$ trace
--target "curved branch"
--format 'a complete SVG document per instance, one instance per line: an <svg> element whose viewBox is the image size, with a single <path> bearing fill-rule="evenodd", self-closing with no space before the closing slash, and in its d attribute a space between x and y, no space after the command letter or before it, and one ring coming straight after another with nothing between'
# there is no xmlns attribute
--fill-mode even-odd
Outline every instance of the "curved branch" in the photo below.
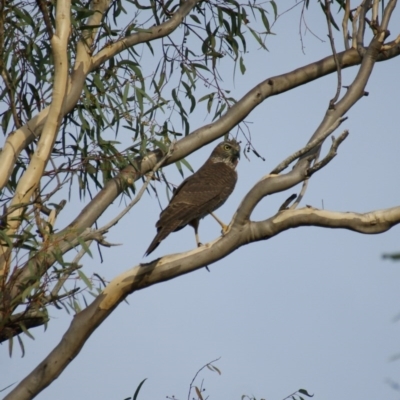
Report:
<svg viewBox="0 0 400 400"><path fill-rule="evenodd" d="M5 297L12 299L16 298L21 291L22 287L27 287L37 281L37 277L43 275L57 259L57 253L60 257L70 250L83 242L95 240L100 244L107 246L111 246L103 239L103 233L107 231L110 227L114 225L139 201L155 171L160 168L163 164L174 151L174 145L172 145L168 153L158 162L149 175L146 181L130 204L115 218L104 226L94 231L88 228L82 229L76 227L68 230L64 230L63 236L57 235L51 236L45 244L44 248L39 251L21 268L14 271L7 285L7 289L9 293ZM18 304L17 302L13 306L7 305L7 314L13 313ZM0 325L2 320L4 316L0 320ZM75 259L73 262L78 263Z"/></svg>
<svg viewBox="0 0 400 400"><path fill-rule="evenodd" d="M92 58L90 72L96 69L106 61L128 48L138 44L155 40L169 35L181 24L183 20L196 5L203 0L189 0L184 2L177 12L175 12L171 18L164 23L136 33L119 40L111 45L106 46L95 55Z"/></svg>
<svg viewBox="0 0 400 400"><path fill-rule="evenodd" d="M225 134L244 119L259 105L268 98L282 93L332 73L336 71L335 61L332 55L321 60L287 73L266 79L252 89L220 118L215 122L202 127L175 143L174 153L164 165L169 165L188 155ZM108 182L104 187L82 211L70 226L90 227L126 187L126 181L135 181L151 170L154 166L163 156L162 152L158 150L148 154L145 158L136 157L136 167L128 166L116 177ZM361 59L358 53L354 48L337 54L342 69L359 64ZM393 57L400 54L400 46L391 49L391 53L385 53L385 57ZM333 119L328 127L323 128L325 133L334 122Z"/></svg>
<svg viewBox="0 0 400 400"><path fill-rule="evenodd" d="M109 53L107 48L102 50L95 56L91 58L90 51L96 29L84 31L85 37L77 44L77 55L74 68L69 80L68 94L66 99L63 116L72 111L80 98L84 83L88 74L98 67L103 62L114 55L130 46L164 37L172 32L179 26L183 19L200 0L188 0L178 9L171 19L156 27L150 29L149 32L139 32L121 40L110 46L115 53ZM8 180L11 175L14 165L21 151L25 148L36 138L40 136L45 122L49 114L49 107L46 107L25 125L8 136L0 156L0 164L2 167L2 174L0 174L0 190L6 185ZM95 12L90 18L87 25L92 26L99 25L104 13L110 2L109 0L102 0L91 3Z"/></svg>
<svg viewBox="0 0 400 400"><path fill-rule="evenodd" d="M56 13L56 30L50 40L54 61L54 82L52 96L52 101L49 109L50 115L45 124L44 129L36 150L33 155L30 164L19 180L14 196L9 207L11 211L8 217L8 226L6 234L10 236L14 234L22 221L20 217L24 210L24 206L28 203L41 178L48 161L55 142L61 121L67 86L68 68L67 45L70 32L70 1L57 2ZM8 246L2 246L0 252L0 276L4 272L9 256L10 250Z"/></svg>
<svg viewBox="0 0 400 400"><path fill-rule="evenodd" d="M308 177L310 177L316 172L322 168L332 160L337 154L337 150L339 146L347 137L349 133L346 129L337 139L332 136L332 144L330 149L328 153L322 160L318 162L308 169L307 174Z"/></svg>
<svg viewBox="0 0 400 400"><path fill-rule="evenodd" d="M163 257L147 264L140 264L115 278L95 300L84 310L76 315L60 342L40 364L6 396L4 400L28 400L35 396L53 381L77 355L93 332L129 294L161 282L169 280L211 264L233 252L237 248L250 242L268 239L288 229L297 227L314 225L324 227L348 229L363 233L374 234L383 232L400 223L400 207L376 211L364 214L336 212L306 208L294 210L286 210L265 221L248 223L239 229L234 227L223 236L199 248L183 253Z"/></svg>
<svg viewBox="0 0 400 400"><path fill-rule="evenodd" d="M22 312L11 316L6 326L0 332L0 343L18 335L23 332L28 330L32 328L42 326L47 323L50 319L47 313L37 310L31 310L27 312Z"/></svg>
<svg viewBox="0 0 400 400"><path fill-rule="evenodd" d="M258 85L246 95L222 117L217 121L199 129L174 144L174 152L166 161L164 165L171 164L203 145L227 132L267 97L271 95L281 93L284 89L304 81L305 72L309 72L314 77L318 76L318 71L314 70L315 63L286 74L269 79ZM63 243L65 238L89 228L124 189L128 185L153 168L163 156L159 150L141 159L137 157L135 168L131 166L127 167L115 178L107 183L104 187L82 211L78 217L67 227L54 236L55 242ZM260 200L270 194L286 190L301 182L306 178L310 162L309 155L304 154L290 172L284 175L272 177L268 175L255 185L242 202L232 221L231 226L243 226L249 219L252 212ZM363 93L374 63L374 58L370 56L364 58L359 73L342 100L337 103L337 108L328 110L323 121L308 143L316 141L330 130L360 97L359 92ZM26 287L26 282L30 282L33 276L42 276L36 269L43 271L52 264L42 263L35 263L36 267L30 266L19 271L12 289L13 298ZM335 62L332 56L322 60L327 63L331 62L332 71L335 71ZM371 47L375 52L377 45L375 37L366 53L371 53ZM353 49L345 53L358 55L357 51ZM369 67L365 73L365 64ZM324 70L322 62L320 70ZM315 149L310 152L319 150Z"/></svg>
<svg viewBox="0 0 400 400"><path fill-rule="evenodd" d="M315 147L320 144L332 133L339 127L341 123L347 119L347 117L336 120L331 127L318 138L311 141L302 149L297 151L288 157L270 172L270 174L278 174L288 167L294 160L298 159L302 156L307 153Z"/></svg>
<svg viewBox="0 0 400 400"><path fill-rule="evenodd" d="M342 229L346 229L365 234L377 234L385 232L394 226L400 223L400 206L382 210L371 211L367 213L345 212L336 212L308 207L300 209L286 210L267 220L258 222L252 222L252 229L255 233L255 237L264 239L265 237L274 236L286 230L303 226L315 226L327 228Z"/></svg>

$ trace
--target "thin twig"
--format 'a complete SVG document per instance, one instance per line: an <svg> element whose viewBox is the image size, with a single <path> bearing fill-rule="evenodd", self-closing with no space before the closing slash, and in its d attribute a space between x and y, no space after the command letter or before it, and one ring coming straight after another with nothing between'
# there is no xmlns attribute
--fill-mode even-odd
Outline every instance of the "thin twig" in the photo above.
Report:
<svg viewBox="0 0 400 400"><path fill-rule="evenodd" d="M1 0L0 11L0 56L1 54L0 61L0 73L3 79L8 92L9 100L9 104L13 117L15 126L18 130L22 125L18 116L14 100L14 89L9 75L7 69L4 65L3 55L4 53L4 45L5 23L5 19L7 13L5 9L6 4L6 0Z"/></svg>
<svg viewBox="0 0 400 400"><path fill-rule="evenodd" d="M73 295L81 289L78 287L77 287L60 295L58 295L54 296L52 291L51 295L44 298L46 300L40 305L44 306L50 303L54 303L54 306L59 309L61 309L61 307L56 303L59 301L67 297L69 297Z"/></svg>
<svg viewBox="0 0 400 400"><path fill-rule="evenodd" d="M83 266L73 262L71 266L71 267L68 268L67 272L64 273L62 277L61 276L51 292L50 296L48 297L52 298L56 298L58 295L58 293L61 289L65 282L71 275L74 272L82 267ZM78 254L78 255L74 258L79 260L86 252L82 249L81 249ZM88 247L90 246L91 242L88 242Z"/></svg>
<svg viewBox="0 0 400 400"><path fill-rule="evenodd" d="M324 159L317 163L312 167L310 167L307 171L307 176L310 177L316 172L322 168L330 162L337 154L337 149L341 143L345 140L349 133L349 131L345 130L337 139L333 138L332 139L333 142L331 147L327 155L326 155Z"/></svg>
<svg viewBox="0 0 400 400"><path fill-rule="evenodd" d="M338 58L334 42L331 21L332 15L331 17L330 2L332 0L325 0L325 13L327 21L329 34L328 36L330 41L332 52L335 62L337 73L338 80L336 93L334 97L330 100L329 105L330 109L334 108L334 106L339 97L342 84L341 67Z"/></svg>
<svg viewBox="0 0 400 400"><path fill-rule="evenodd" d="M393 41L389 43L382 46L381 51L386 51L391 49L395 47L399 44L400 44L400 35L398 35L396 39Z"/></svg>
<svg viewBox="0 0 400 400"><path fill-rule="evenodd" d="M287 210L289 205L297 196L297 194L293 194L288 198L287 198L283 204L280 207L278 211L282 211Z"/></svg>
<svg viewBox="0 0 400 400"><path fill-rule="evenodd" d="M309 179L307 178L303 181L302 186L302 188L300 193L297 197L295 201L289 208L290 209L295 209L299 204L303 198L308 186Z"/></svg>
<svg viewBox="0 0 400 400"><path fill-rule="evenodd" d="M289 208L290 209L296 209L299 204L304 197L306 191L308 187L309 180L308 176L305 180L303 180L302 188L300 193L297 197L295 201ZM313 165L317 164L320 155L321 149L321 147L319 147L318 151L313 161Z"/></svg>
<svg viewBox="0 0 400 400"><path fill-rule="evenodd" d="M362 4L360 5L361 11L359 17L359 22L357 34L357 46L356 48L359 52L361 57L363 54L364 48L364 44L365 22L365 17L371 3L371 0L363 0Z"/></svg>
<svg viewBox="0 0 400 400"><path fill-rule="evenodd" d="M44 1L45 0L37 0L37 3L40 10L43 16L43 17L47 31L50 40L53 36L53 26L52 26L49 14L48 9Z"/></svg>
<svg viewBox="0 0 400 400"><path fill-rule="evenodd" d="M343 117L335 121L327 131L318 138L310 142L303 148L297 151L288 157L270 172L270 174L278 174L288 167L293 161L299 158L321 143L335 130L339 127L341 123L347 119L347 117Z"/></svg>
<svg viewBox="0 0 400 400"><path fill-rule="evenodd" d="M196 379L198 375L202 370L210 365L215 362L219 360L220 360L221 357L217 357L219 358L213 360L206 364L197 371L192 380L189 387L188 400L190 400L190 396L192 388L193 388L193 384Z"/></svg>
<svg viewBox="0 0 400 400"><path fill-rule="evenodd" d="M133 206L140 200L151 180L154 174L163 164L171 155L173 151L174 144L172 144L169 149L168 153L161 159L147 175L146 181L144 183L138 193L135 197L128 205L124 210L108 223L95 231L100 233L108 231L111 227L118 223L121 218L128 213Z"/></svg>
<svg viewBox="0 0 400 400"><path fill-rule="evenodd" d="M350 18L350 0L345 0L345 10L343 18L342 25L344 41L344 45L346 50L349 50L350 46L349 45L349 39L348 22Z"/></svg>

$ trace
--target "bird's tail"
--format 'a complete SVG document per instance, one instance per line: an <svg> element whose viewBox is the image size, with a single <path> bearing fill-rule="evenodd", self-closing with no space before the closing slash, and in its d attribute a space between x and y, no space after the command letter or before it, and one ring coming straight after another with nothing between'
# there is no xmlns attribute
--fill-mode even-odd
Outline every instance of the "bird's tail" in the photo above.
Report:
<svg viewBox="0 0 400 400"><path fill-rule="evenodd" d="M166 231L164 230L166 229L160 229L157 233L144 255L146 257L156 249L162 240L166 238L170 232Z"/></svg>

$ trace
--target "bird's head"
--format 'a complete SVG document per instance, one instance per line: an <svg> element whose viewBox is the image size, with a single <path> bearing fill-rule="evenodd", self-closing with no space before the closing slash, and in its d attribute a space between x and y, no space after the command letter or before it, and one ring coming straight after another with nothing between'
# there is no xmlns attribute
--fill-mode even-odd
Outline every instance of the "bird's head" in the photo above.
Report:
<svg viewBox="0 0 400 400"><path fill-rule="evenodd" d="M240 146L238 142L234 139L230 140L226 140L218 144L216 148L212 151L211 157L214 162L223 162L231 165L236 166L240 157Z"/></svg>

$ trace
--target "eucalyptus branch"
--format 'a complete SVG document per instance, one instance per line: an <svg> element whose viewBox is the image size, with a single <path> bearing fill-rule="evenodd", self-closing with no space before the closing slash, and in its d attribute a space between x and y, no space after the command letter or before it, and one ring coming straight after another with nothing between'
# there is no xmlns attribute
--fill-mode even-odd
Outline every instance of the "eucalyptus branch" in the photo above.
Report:
<svg viewBox="0 0 400 400"><path fill-rule="evenodd" d="M28 310L11 316L8 322L6 327L0 330L0 343L10 339L11 338L16 336L25 331L35 327L42 326L49 321L49 317L46 312L39 310Z"/></svg>
<svg viewBox="0 0 400 400"><path fill-rule="evenodd" d="M24 209L21 205L28 203L31 196L38 184L49 159L58 131L62 118L62 113L67 87L68 67L67 48L70 31L70 0L58 0L56 10L56 33L52 37L51 44L54 60L54 81L52 97L52 101L50 107L50 116L46 121L43 134L33 155L30 164L20 179L17 186L14 197L9 207L11 212L6 234L11 235L15 233L19 226L21 221L20 217ZM9 248L3 245L0 250L0 276L6 268L6 265L9 261Z"/></svg>
<svg viewBox="0 0 400 400"><path fill-rule="evenodd" d="M271 194L286 190L303 181L308 175L311 159L304 154L289 173L283 175L275 176L268 175L261 179L249 192L242 201L231 223L232 227L237 226L241 226L249 220L254 209L261 199ZM324 136L329 129L359 100L363 97L365 88L372 71L376 59L380 51L384 38L381 33L380 35L372 39L356 77L341 100L337 103L335 109L328 109L321 123L310 139L309 143ZM329 157L334 157L331 152L323 161L329 161ZM341 136L338 140L342 140Z"/></svg>
<svg viewBox="0 0 400 400"><path fill-rule="evenodd" d="M349 43L349 37L348 22L350 18L350 1L352 0L345 0L344 14L342 22L342 26L344 42L344 46L347 51L350 48Z"/></svg>
<svg viewBox="0 0 400 400"><path fill-rule="evenodd" d="M78 264L79 261L84 254L86 254L86 252L82 247L78 253L74 260L71 264L72 265L68 268L64 270L62 276L59 278L57 282L53 288L49 297L49 302L54 301L51 299L57 299L61 297L58 294L62 287L70 276L73 275L71 274L82 267L82 266ZM87 245L89 248L92 241L88 241ZM76 258L77 261L75 261Z"/></svg>
<svg viewBox="0 0 400 400"><path fill-rule="evenodd" d="M172 144L169 149L167 153L153 168L147 175L147 177L144 183L138 193L132 201L126 206L124 210L108 223L95 231L100 232L105 232L109 230L113 226L117 224L123 216L127 214L132 208L136 204L140 201L141 198L148 186L153 177L155 172L159 169L172 154L174 149L174 144Z"/></svg>
<svg viewBox="0 0 400 400"><path fill-rule="evenodd" d="M199 129L176 143L174 148L174 152L164 165L167 165L183 157L195 148L199 147L203 141L209 140L214 135L221 135L230 129L230 124L234 125L237 120L241 120L245 116L271 93L281 93L288 84L288 77L286 73L283 77L269 78L251 91L216 122ZM147 155L145 159L137 159L138 168L129 167L124 170L118 178L110 181L105 186L84 209L79 217L73 221L71 225L57 234L54 239L61 243L74 232L81 232L93 224L102 213L123 189L121 180L132 181L137 179L152 168L162 157L160 152ZM309 162L303 158L297 164L291 172L285 175L261 181L253 188L242 203L231 224L242 225L247 220L260 199L270 194L285 190L305 180ZM351 106L361 98L370 73L374 64L374 59L379 53L375 53L375 49L378 45L374 39L367 51L372 51L370 47L374 49L374 57L368 57L364 58L358 75L343 98L338 102L334 111L329 109L323 121L310 140L310 142L318 138L349 110ZM44 263L36 263L29 269L25 269L18 277L13 289L14 297L26 286L26 282L30 282L33 277L41 276L51 264L51 261ZM304 68L291 73L293 80L296 76L304 77ZM315 63L309 71L311 73L319 74L316 70L323 70L323 65L315 70ZM335 68L334 59L330 57L328 62L334 63L331 68ZM71 248L67 242L62 248ZM357 53L353 49L351 53Z"/></svg>
<svg viewBox="0 0 400 400"><path fill-rule="evenodd" d="M191 391L193 387L193 385L197 377L202 370L206 368L210 368L209 366L213 363L221 359L221 357L219 357L215 359L206 364L199 369L194 376L190 384L189 389L188 396L188 400L190 400Z"/></svg>
<svg viewBox="0 0 400 400"><path fill-rule="evenodd" d="M6 68L4 68L2 59L0 56L0 67L1 75L5 83L7 89L9 101L10 108L12 112L14 123L16 128L19 129L22 125L16 109L16 107L14 99L14 89L8 72Z"/></svg>
<svg viewBox="0 0 400 400"><path fill-rule="evenodd" d="M21 289L26 288L38 281L43 274L57 261L58 257L63 255L79 245L83 242L88 242L92 240L103 243L104 239L101 233L92 230L88 228L83 230L74 229L66 232L62 238L56 237L56 235L51 235L48 240L39 251L28 260L22 268L15 269L11 275L7 284L7 292L0 292L3 297L1 305L2 310L6 316L15 310L18 304L10 304L5 299L15 299L17 295L21 293ZM23 287L18 285L23 282Z"/></svg>
<svg viewBox="0 0 400 400"><path fill-rule="evenodd" d="M384 10L382 18L382 21L379 27L381 31L387 31L390 19L395 8L397 3L397 0L389 0Z"/></svg>
<svg viewBox="0 0 400 400"><path fill-rule="evenodd" d="M239 228L232 229L223 236L206 245L187 252L166 256L146 264L140 264L132 268L113 279L100 295L85 309L77 314L72 321L68 329L59 343L39 365L27 376L6 396L4 400L28 400L33 395L40 393L54 378L58 376L77 355L94 330L102 323L129 294L161 282L169 280L211 264L226 256L242 245L261 240L266 240L282 232L292 228L303 226L318 226L322 227L347 229L362 233L374 234L383 232L400 223L400 206L389 209L381 210L363 214L344 212L335 212L308 208L281 211L273 217L264 221L247 223Z"/></svg>
<svg viewBox="0 0 400 400"><path fill-rule="evenodd" d="M43 16L43 20L44 20L47 32L50 40L52 39L53 35L53 27L50 18L47 5L46 4L44 0L36 0L38 6Z"/></svg>
<svg viewBox="0 0 400 400"><path fill-rule="evenodd" d="M360 6L360 10L358 26L357 35L357 49L359 52L362 57L364 54L364 44L365 24L365 20L366 14L368 11L371 5L371 0L363 0L362 4Z"/></svg>
<svg viewBox="0 0 400 400"><path fill-rule="evenodd" d="M51 292L50 298L52 299L58 297L59 297L58 294L64 284L67 280L72 274L74 272L78 269L80 269L82 266L78 264L81 259L87 252L85 248L81 247L81 248L72 261L70 266L67 268L63 269L63 271L62 275L58 280ZM90 239L92 240L87 240L86 245L89 249L94 239Z"/></svg>
<svg viewBox="0 0 400 400"><path fill-rule="evenodd" d="M280 205L279 211L282 211L288 209L289 205L293 200L297 198L297 194L293 194L287 198L281 206Z"/></svg>
<svg viewBox="0 0 400 400"><path fill-rule="evenodd" d="M5 65L4 64L3 53L4 55L4 38L6 13L5 8L6 4L6 0L1 0L0 9L0 73L3 79L8 93L9 101L10 108L12 113L15 125L17 129L21 127L21 123L19 118L17 112L14 100L14 89L9 74Z"/></svg>
<svg viewBox="0 0 400 400"><path fill-rule="evenodd" d="M223 122L230 121L229 126L234 126L238 123L264 100L271 96L277 95L327 75L336 71L333 55L321 60L298 69L290 73L270 78L259 85L263 91L267 92L265 97L260 97L260 93L256 97L256 101L251 101L247 94L239 103L237 107L243 109L245 115L241 112L238 118L232 110L236 111L238 109L233 107L222 117ZM3 169L2 174L0 174L0 189L6 185L8 179L12 172L12 168L19 153L37 137L40 136L43 124L48 114L48 108L46 108L37 115L25 125L8 137L0 156L0 163ZM73 109L81 94L81 90L86 76L74 78L66 100L65 112L67 113ZM209 133L206 129L202 129L201 138L197 138L192 141L191 151L195 151L200 147L212 141L226 133L226 131L218 133L214 128ZM337 54L343 69L358 65L362 60L361 56L352 49ZM389 52L378 56L377 61L385 61L390 58L397 57L400 53L400 47L396 46ZM217 122L206 127L221 127ZM153 165L149 165L148 169L144 173L148 172ZM269 91L262 86L269 85ZM187 152L184 156L190 153L186 147ZM91 71L86 71L85 74L89 73Z"/></svg>
<svg viewBox="0 0 400 400"><path fill-rule="evenodd" d="M330 149L327 155L319 162L315 164L307 170L307 174L309 178L310 177L316 172L322 168L330 162L337 154L337 150L340 144L345 140L349 133L346 129L337 139L333 137L332 138L332 144Z"/></svg>
<svg viewBox="0 0 400 400"><path fill-rule="evenodd" d="M382 46L382 51L388 51L392 50L397 46L399 46L400 42L400 34L399 34L394 41L388 43Z"/></svg>
<svg viewBox="0 0 400 400"><path fill-rule="evenodd" d="M292 162L299 158L313 149L320 144L332 133L341 125L341 123L347 119L347 117L343 117L338 119L319 137L309 142L306 146L289 156L270 172L270 174L278 174L288 167Z"/></svg>
<svg viewBox="0 0 400 400"><path fill-rule="evenodd" d="M304 197L306 191L308 187L309 179L305 179L302 183L302 187L300 192L293 204L288 208L292 209L296 209L299 204Z"/></svg>
<svg viewBox="0 0 400 400"><path fill-rule="evenodd" d="M89 18L86 25L93 28L83 31L83 39L78 42L76 60L69 82L68 92L63 110L63 116L73 110L80 98L85 80L88 74L96 69L103 63L117 54L128 48L144 42L148 42L168 35L178 28L181 24L182 20L201 0L190 0L186 1L177 10L172 17L160 25L134 34L124 38L110 46L103 49L93 57L90 54L95 34L98 28L94 28L100 24L104 14L111 0L100 0L95 2L90 3L94 12ZM33 140L41 135L43 127L49 115L49 107L46 107L25 125L8 136L0 155L0 165L2 165L2 172L0 175L0 189L4 188L12 172L19 153L30 144Z"/></svg>
<svg viewBox="0 0 400 400"><path fill-rule="evenodd" d="M53 290L50 296L45 297L42 306L44 307L49 304L53 304L57 309L61 309L63 308L56 303L64 299L72 296L76 294L80 289L81 288L77 287L59 295L58 294L54 295L53 294Z"/></svg>
<svg viewBox="0 0 400 400"><path fill-rule="evenodd" d="M352 47L353 49L357 49L357 23L359 19L361 11L361 6L358 6L353 16L352 27Z"/></svg>
<svg viewBox="0 0 400 400"><path fill-rule="evenodd" d="M374 26L378 25L378 14L379 4L379 0L373 0L372 13L372 17L371 21Z"/></svg>
<svg viewBox="0 0 400 400"><path fill-rule="evenodd" d="M337 72L337 76L338 80L336 93L334 97L330 100L329 104L330 108L333 108L335 104L339 97L342 84L341 67L337 56L332 29L331 20L332 17L330 8L330 4L331 0L325 0L326 14L325 12L328 28L328 32L329 32L328 36L330 41L332 52L335 61Z"/></svg>
<svg viewBox="0 0 400 400"><path fill-rule="evenodd" d="M180 8L167 20L161 24L150 28L141 30L114 43L105 47L92 57L91 64L91 71L96 69L107 60L113 57L117 54L126 49L140 43L148 42L170 35L182 21L198 3L199 3L203 0L188 0L181 3Z"/></svg>

